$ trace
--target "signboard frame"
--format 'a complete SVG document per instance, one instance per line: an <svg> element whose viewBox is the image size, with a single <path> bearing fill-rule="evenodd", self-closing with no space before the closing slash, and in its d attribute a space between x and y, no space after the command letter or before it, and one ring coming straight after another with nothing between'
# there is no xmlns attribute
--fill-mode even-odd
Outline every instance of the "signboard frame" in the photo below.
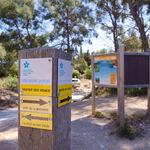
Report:
<svg viewBox="0 0 150 150"><path fill-rule="evenodd" d="M102 87L117 88L118 104L118 113L120 120L120 127L124 127L125 123L125 119L124 104L124 89L127 88L135 88L144 87L148 87L148 101L147 110L147 114L150 114L150 51L149 49L147 54L147 52L141 53L128 52L124 52L124 45L120 45L119 49L118 49L117 53L104 54L96 55L93 52L92 55L91 63L92 65L92 115L95 115L96 111L96 110L95 87ZM94 82L94 57L97 56L106 56L115 55L113 54L117 55L117 60L118 64L117 69L117 84L116 86L112 85L106 85L98 84ZM148 75L147 76L146 75L147 79L145 82L145 84L140 84L140 83L142 81L143 82L143 80L141 80L141 81L139 79L142 77L142 75L140 75L140 78L138 77L137 76L137 80L139 80L140 82L134 83L136 84L126 84L127 82L126 77L130 74L126 74L125 71L125 69L126 71L128 66L127 66L125 61L127 61L126 58L126 56L149 56L147 62ZM140 71L140 66L139 69Z"/></svg>
<svg viewBox="0 0 150 150"><path fill-rule="evenodd" d="M112 56L116 55L117 57L118 58L118 53L112 53L108 54L93 54L92 58L93 57L93 62L92 62L93 64L95 60L94 59L96 57L108 56ZM117 83L116 85L114 84L106 84L108 85L94 82L95 86L100 87L104 87L117 88ZM93 73L94 75L94 81L95 79L95 73ZM118 63L118 59L117 60L117 65ZM117 73L116 76L119 76L117 74L119 73ZM118 67L117 68L118 70Z"/></svg>
<svg viewBox="0 0 150 150"><path fill-rule="evenodd" d="M20 94L20 126L36 128L41 129L52 130L52 68L53 68L52 64L53 60L50 56L46 58L35 58L29 59L31 58L24 59L20 59L20 86L19 90ZM49 116L48 118L46 117Z"/></svg>

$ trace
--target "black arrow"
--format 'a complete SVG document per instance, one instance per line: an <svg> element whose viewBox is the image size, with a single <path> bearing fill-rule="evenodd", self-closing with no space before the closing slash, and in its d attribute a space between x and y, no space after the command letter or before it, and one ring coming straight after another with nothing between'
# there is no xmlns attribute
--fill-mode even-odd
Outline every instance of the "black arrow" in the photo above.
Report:
<svg viewBox="0 0 150 150"><path fill-rule="evenodd" d="M68 96L67 98L60 100L60 103L62 103L66 101L68 101L72 98Z"/></svg>
<svg viewBox="0 0 150 150"><path fill-rule="evenodd" d="M39 101L29 100L22 100L22 103L30 103L42 105L47 104L47 102L41 99Z"/></svg>
<svg viewBox="0 0 150 150"><path fill-rule="evenodd" d="M31 121L32 119L41 120L48 121L52 119L50 118L41 117L33 116L30 114L26 116L22 116Z"/></svg>

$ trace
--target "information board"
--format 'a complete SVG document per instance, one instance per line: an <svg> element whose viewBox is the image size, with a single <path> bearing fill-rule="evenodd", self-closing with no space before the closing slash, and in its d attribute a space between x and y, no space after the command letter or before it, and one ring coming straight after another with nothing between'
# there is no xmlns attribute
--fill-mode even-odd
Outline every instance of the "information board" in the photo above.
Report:
<svg viewBox="0 0 150 150"><path fill-rule="evenodd" d="M58 59L58 106L60 107L71 102L72 100L72 62L70 61L65 60L61 59Z"/></svg>
<svg viewBox="0 0 150 150"><path fill-rule="evenodd" d="M103 56L94 56L94 80L96 84L105 85L117 85L117 55L105 55Z"/></svg>
<svg viewBox="0 0 150 150"><path fill-rule="evenodd" d="M51 130L52 130L52 79L52 58L34 58L30 59L21 59L20 62L20 125L22 126L36 128Z"/></svg>

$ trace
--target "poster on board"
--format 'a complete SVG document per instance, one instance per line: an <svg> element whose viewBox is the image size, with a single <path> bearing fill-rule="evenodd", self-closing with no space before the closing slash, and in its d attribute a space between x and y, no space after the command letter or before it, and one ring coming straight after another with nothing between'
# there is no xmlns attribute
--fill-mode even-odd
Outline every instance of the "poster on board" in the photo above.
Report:
<svg viewBox="0 0 150 150"><path fill-rule="evenodd" d="M117 55L105 55L103 56L94 56L94 80L96 84L105 85L117 85Z"/></svg>
<svg viewBox="0 0 150 150"><path fill-rule="evenodd" d="M35 128L50 130L52 130L52 79L52 58L33 58L31 59L21 59L20 62L20 126Z"/></svg>
<svg viewBox="0 0 150 150"><path fill-rule="evenodd" d="M60 107L69 103L72 101L72 61L65 60L61 59L58 59L58 107Z"/></svg>

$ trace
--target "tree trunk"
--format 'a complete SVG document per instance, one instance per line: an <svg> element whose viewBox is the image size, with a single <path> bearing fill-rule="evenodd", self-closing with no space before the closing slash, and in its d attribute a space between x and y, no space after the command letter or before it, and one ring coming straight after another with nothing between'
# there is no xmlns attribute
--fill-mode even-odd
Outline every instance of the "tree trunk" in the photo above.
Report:
<svg viewBox="0 0 150 150"><path fill-rule="evenodd" d="M69 25L68 21L69 15L68 8L67 10L67 14L66 23L67 37L67 52L70 53L71 53L70 48L70 38Z"/></svg>
<svg viewBox="0 0 150 150"><path fill-rule="evenodd" d="M113 37L114 43L115 51L116 53L119 47L118 42L117 26L116 19L113 24Z"/></svg>
<svg viewBox="0 0 150 150"><path fill-rule="evenodd" d="M132 0L128 0L129 7L132 15L135 21L140 33L140 35L142 42L142 47L144 51L147 51L149 49L148 40L146 36L146 33L144 29L144 24L143 24L141 19L137 13L136 7L135 9L132 2Z"/></svg>

